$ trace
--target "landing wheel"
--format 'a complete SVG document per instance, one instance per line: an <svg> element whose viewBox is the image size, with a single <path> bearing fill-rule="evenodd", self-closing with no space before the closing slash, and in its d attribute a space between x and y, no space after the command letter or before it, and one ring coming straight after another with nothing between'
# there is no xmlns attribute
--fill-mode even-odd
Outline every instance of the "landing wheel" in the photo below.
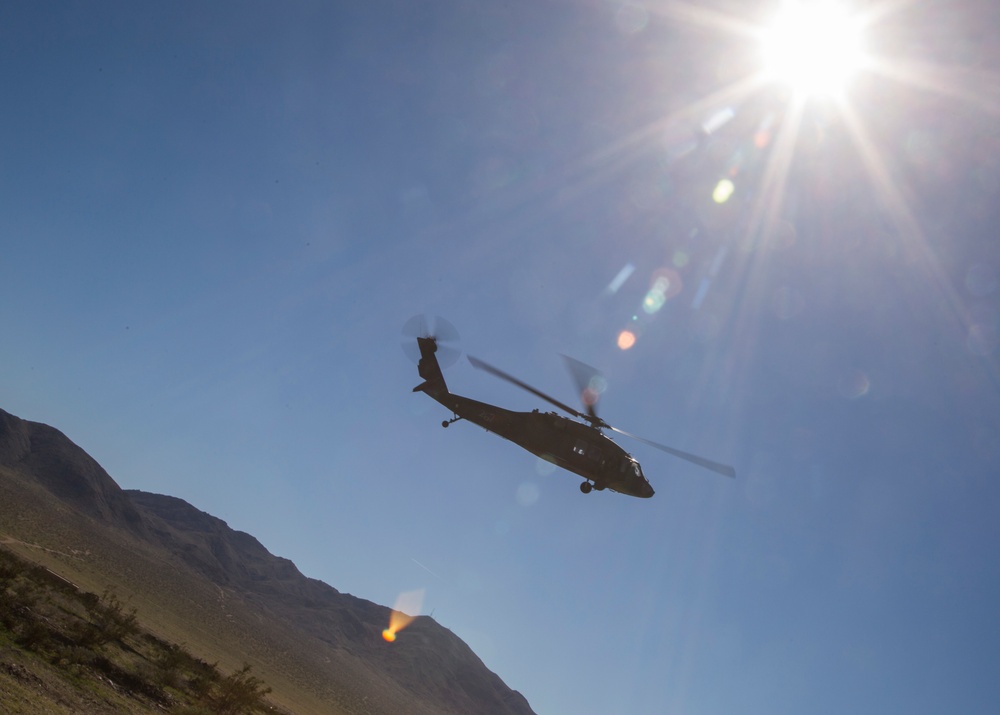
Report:
<svg viewBox="0 0 1000 715"><path fill-rule="evenodd" d="M442 421L441 425L443 428L447 428L448 427L450 423L448 420L443 420L445 421Z"/></svg>
<svg viewBox="0 0 1000 715"><path fill-rule="evenodd" d="M593 488L591 482L583 482L580 486L581 492L585 494L589 494Z"/></svg>

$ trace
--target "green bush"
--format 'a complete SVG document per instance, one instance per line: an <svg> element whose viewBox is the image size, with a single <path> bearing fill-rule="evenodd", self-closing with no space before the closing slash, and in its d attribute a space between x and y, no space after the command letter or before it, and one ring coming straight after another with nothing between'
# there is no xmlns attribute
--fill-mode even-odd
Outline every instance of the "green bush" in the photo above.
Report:
<svg viewBox="0 0 1000 715"><path fill-rule="evenodd" d="M125 606L111 589L106 589L99 599L85 599L84 604L87 609L89 622L82 624L78 637L81 642L95 646L99 646L111 642L122 642L126 637L136 634L139 630L135 607L126 612Z"/></svg>
<svg viewBox="0 0 1000 715"><path fill-rule="evenodd" d="M265 698L272 690L261 681L250 673L252 667L246 663L243 668L222 680L209 700L212 710L219 715L242 715L268 709Z"/></svg>

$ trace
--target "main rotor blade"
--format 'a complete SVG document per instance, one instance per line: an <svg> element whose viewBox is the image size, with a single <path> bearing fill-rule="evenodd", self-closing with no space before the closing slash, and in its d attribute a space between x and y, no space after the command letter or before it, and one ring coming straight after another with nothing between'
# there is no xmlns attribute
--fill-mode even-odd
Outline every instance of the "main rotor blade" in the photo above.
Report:
<svg viewBox="0 0 1000 715"><path fill-rule="evenodd" d="M634 439L672 455L690 462L725 476L735 478L735 470L732 466L726 465L695 455L681 451L625 431L615 427L609 427L615 432Z"/></svg>
<svg viewBox="0 0 1000 715"><path fill-rule="evenodd" d="M596 410L596 405L606 385L603 375L598 370L563 353L562 357L578 390L578 396L592 421L598 421Z"/></svg>
<svg viewBox="0 0 1000 715"><path fill-rule="evenodd" d="M475 368L483 370L493 375L509 382L552 404L570 414L576 417L586 419L586 415L540 391L524 382L475 357L468 355L468 360Z"/></svg>

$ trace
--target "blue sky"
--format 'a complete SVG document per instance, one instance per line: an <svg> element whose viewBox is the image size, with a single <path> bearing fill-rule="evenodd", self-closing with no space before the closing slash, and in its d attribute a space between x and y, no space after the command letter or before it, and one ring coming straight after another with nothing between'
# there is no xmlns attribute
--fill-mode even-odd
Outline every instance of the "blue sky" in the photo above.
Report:
<svg viewBox="0 0 1000 715"><path fill-rule="evenodd" d="M400 592L425 589L423 610L459 635L540 713L988 712L997 701L1000 504L1000 250L996 237L1000 183L997 11L985 2L870 3L869 48L882 62L857 77L846 100L797 101L783 86L755 83L759 50L739 28L762 21L772 8L735 3L628 3L574 2L171 3L6 3L0 10L0 332L0 408L59 428L93 455L123 487L176 495L258 537L270 550L343 591L391 606ZM420 379L400 348L400 326L422 312L444 315L460 329L463 348L571 404L574 391L558 353L600 366L609 380L600 414L617 427L736 466L735 482L631 443L657 493L651 501L578 490L578 479L465 422L442 431L445 408L410 390ZM453 391L518 410L548 406L460 361L445 374ZM638 337L629 351L615 343L626 328ZM712 199L724 179L732 183L727 201Z"/></svg>

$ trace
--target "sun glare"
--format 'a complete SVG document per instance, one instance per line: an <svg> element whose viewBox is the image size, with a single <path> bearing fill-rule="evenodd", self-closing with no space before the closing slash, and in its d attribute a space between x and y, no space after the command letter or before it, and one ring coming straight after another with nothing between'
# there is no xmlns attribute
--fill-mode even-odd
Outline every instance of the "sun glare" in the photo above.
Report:
<svg viewBox="0 0 1000 715"><path fill-rule="evenodd" d="M865 63L863 22L844 5L827 0L786 0L768 24L762 28L760 39L766 79L786 85L801 98L820 96L838 96L844 92L857 72Z"/></svg>

